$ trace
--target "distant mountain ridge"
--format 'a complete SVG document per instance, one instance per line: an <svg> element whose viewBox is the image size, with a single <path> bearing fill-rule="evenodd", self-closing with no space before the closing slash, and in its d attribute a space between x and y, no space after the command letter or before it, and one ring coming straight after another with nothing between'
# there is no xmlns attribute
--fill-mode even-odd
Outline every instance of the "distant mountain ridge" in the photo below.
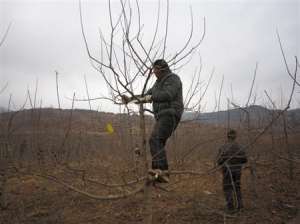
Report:
<svg viewBox="0 0 300 224"><path fill-rule="evenodd" d="M263 125L269 123L272 119L280 110L276 110L268 109L262 106L257 105L253 105L246 108L240 108L232 109L227 111L211 112L202 113L196 112L184 112L182 117L182 121L191 121L206 124L220 125L223 126L228 124L228 121L231 126L240 125L247 122L248 116L250 120L251 126L261 127ZM76 118L76 117L84 123L88 120L86 120L91 114L95 114L93 116L103 121L109 120L110 121L117 119L123 118L129 116L126 114L118 114L101 112L85 110L81 109L75 109L73 112L73 117ZM67 119L71 111L70 109L66 109L42 108L42 116L55 119L62 115ZM300 108L288 110L286 113L287 120L289 125L293 127L296 126L300 126ZM0 107L0 113L7 117L7 109L3 107ZM28 114L32 110L25 110L20 114ZM282 125L280 119L277 123L277 125ZM136 115L130 118L136 117L134 118L137 119ZM151 116L146 116L150 119L151 119Z"/></svg>
<svg viewBox="0 0 300 224"><path fill-rule="evenodd" d="M274 115L281 111L279 110L274 110L268 109L262 106L256 105L251 106L242 108L231 109L227 111L212 112L208 113L189 112L185 112L183 115L182 120L193 120L197 122L209 124L224 125L230 122L231 125L239 124L242 122L247 122L247 119L250 119L251 124L255 126L260 126L270 121ZM288 110L286 114L289 124L296 126L300 125L300 108L296 109Z"/></svg>
<svg viewBox="0 0 300 224"><path fill-rule="evenodd" d="M0 113L8 112L7 111L7 109L3 107L0 107Z"/></svg>

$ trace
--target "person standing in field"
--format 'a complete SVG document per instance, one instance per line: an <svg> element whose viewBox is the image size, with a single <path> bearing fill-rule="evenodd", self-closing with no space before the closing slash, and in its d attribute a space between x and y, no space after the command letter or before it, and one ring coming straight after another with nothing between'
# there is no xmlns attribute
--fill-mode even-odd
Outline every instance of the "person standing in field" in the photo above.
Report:
<svg viewBox="0 0 300 224"><path fill-rule="evenodd" d="M227 143L226 143L220 147L218 154L216 159L217 165L222 166L223 180L223 189L226 202L226 211L229 213L233 213L239 211L243 208L243 204L241 190L241 174L243 165L247 162L247 156L243 147L239 145L236 141L237 134L235 130L232 129L227 132Z"/></svg>
<svg viewBox="0 0 300 224"><path fill-rule="evenodd" d="M152 102L154 116L155 118L155 123L149 141L150 149L152 157L152 169L148 172L158 177L157 182L169 182L169 174L168 170L169 168L165 146L168 139L176 129L180 120L184 109L182 91L182 83L178 75L174 74L170 69L168 63L163 59L158 59L153 63L152 70L157 79L153 86L148 90L144 96L136 96L133 98L137 98L139 103L148 103ZM123 102L128 103L132 99L126 96L122 96Z"/></svg>

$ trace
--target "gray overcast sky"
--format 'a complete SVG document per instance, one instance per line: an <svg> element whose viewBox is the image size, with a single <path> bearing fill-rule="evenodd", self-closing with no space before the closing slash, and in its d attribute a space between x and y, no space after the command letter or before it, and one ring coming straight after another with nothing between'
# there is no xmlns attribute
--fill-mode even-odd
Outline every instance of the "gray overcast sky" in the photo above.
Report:
<svg viewBox="0 0 300 224"><path fill-rule="evenodd" d="M199 52L203 63L202 80L207 82L211 70L215 68L214 78L202 103L204 112L214 109L223 74L224 82L221 108L226 109L226 97L233 98L235 102L242 105L246 102L254 72L256 62L258 62L257 77L254 90L257 95L257 104L268 104L263 90L267 90L280 108L281 100L285 101L291 88L291 80L286 73L276 34L276 28L280 34L289 65L294 69L294 56L300 56L299 44L300 32L300 0L229 0L199 1L170 0L170 27L167 46L169 55L174 54L177 46L182 46L188 35L190 19L189 6L191 5L193 10L195 29L195 37L200 37L203 27L202 18L206 18L206 35ZM38 86L37 99L42 99L43 106L57 106L55 79L55 69L59 72L61 98L63 107L67 108L71 107L71 101L64 97L72 97L74 91L78 97L85 97L84 75L86 75L91 97L109 94L106 86L100 75L92 69L88 59L80 29L78 0L0 0L0 39L11 21L12 25L5 42L0 49L0 90L8 81L8 87L0 96L0 107L6 107L11 93L16 110L25 101L27 88L34 94L35 84L38 79ZM94 0L82 1L83 17L88 40L94 54L99 54L99 27L107 37L109 28L108 7L108 1ZM153 34L157 5L157 1L145 0L140 0L144 39ZM186 92L194 70L198 65L199 59L194 59L187 69L177 71L184 84L184 92ZM93 109L118 112L118 107L104 101L97 101L92 103ZM300 107L300 90L297 88L293 107ZM76 102L75 107L80 108L88 108L87 102ZM113 1L113 12L118 12L119 1Z"/></svg>

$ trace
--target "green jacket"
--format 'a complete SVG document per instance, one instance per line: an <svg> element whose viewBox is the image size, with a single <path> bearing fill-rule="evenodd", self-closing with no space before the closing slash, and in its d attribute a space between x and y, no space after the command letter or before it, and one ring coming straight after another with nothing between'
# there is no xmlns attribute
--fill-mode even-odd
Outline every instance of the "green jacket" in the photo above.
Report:
<svg viewBox="0 0 300 224"><path fill-rule="evenodd" d="M152 88L147 91L147 95L148 94L152 95L153 106L153 110L155 118L157 119L161 116L168 114L173 114L179 119L180 119L184 109L182 91L182 83L178 75L174 74L169 69L161 78L157 79Z"/></svg>

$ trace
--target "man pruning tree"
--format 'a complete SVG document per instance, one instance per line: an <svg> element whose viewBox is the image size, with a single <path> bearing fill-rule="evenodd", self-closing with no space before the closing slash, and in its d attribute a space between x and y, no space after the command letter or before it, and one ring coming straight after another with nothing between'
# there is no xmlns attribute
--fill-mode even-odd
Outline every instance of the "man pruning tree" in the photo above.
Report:
<svg viewBox="0 0 300 224"><path fill-rule="evenodd" d="M152 170L149 171L150 174L155 175L158 182L169 182L168 162L165 147L167 140L172 134L176 128L181 118L183 111L182 83L178 75L172 73L167 63L164 59L158 59L153 64L152 70L157 79L153 86L147 92L144 96L138 96L132 97L122 96L123 103L127 103L135 98L140 103L147 103L152 102L154 116L156 121L149 140L150 149L152 157Z"/></svg>

